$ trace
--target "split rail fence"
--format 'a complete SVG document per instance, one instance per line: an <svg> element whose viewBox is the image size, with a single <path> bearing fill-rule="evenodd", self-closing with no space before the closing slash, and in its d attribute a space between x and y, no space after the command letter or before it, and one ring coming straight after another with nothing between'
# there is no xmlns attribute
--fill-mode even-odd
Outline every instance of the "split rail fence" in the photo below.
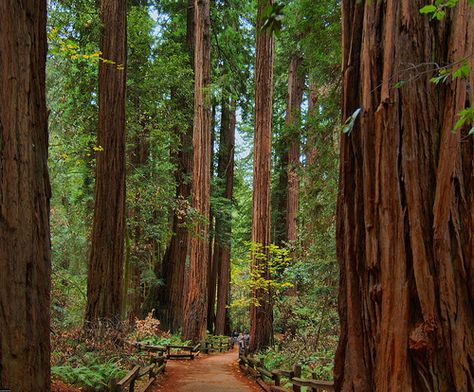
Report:
<svg viewBox="0 0 474 392"><path fill-rule="evenodd" d="M256 359L250 354L244 353L239 354L239 361L240 367L243 373L254 378L259 385L267 392L301 392L303 387L307 387L307 390L313 392L330 392L335 391L333 382L316 380L313 373L313 379L305 379L301 378L301 365L295 365L292 370L287 370L277 369L269 370L265 368L261 360ZM291 390L283 386L291 383ZM284 383L285 379L288 381Z"/></svg>
<svg viewBox="0 0 474 392"><path fill-rule="evenodd" d="M110 383L109 388L111 392L136 392L136 383L148 374L148 378L143 386L140 388L141 392L147 392L159 374L165 372L166 365L166 361L172 359L194 359L201 352L208 354L216 351L221 352L230 350L233 346L233 340L225 336L216 336L210 335L200 343L194 346L184 345L173 345L157 346L144 344L137 342L128 342L140 351L147 351L150 355L150 365L144 367L136 366L123 378L119 381L113 379Z"/></svg>
<svg viewBox="0 0 474 392"><path fill-rule="evenodd" d="M111 392L136 392L136 385L137 381L147 376L149 377L141 388L141 392L147 392L159 374L165 372L166 362L166 358L163 356L151 356L149 365L142 367L138 365L133 368L126 376L119 381L113 380L110 383L109 388Z"/></svg>

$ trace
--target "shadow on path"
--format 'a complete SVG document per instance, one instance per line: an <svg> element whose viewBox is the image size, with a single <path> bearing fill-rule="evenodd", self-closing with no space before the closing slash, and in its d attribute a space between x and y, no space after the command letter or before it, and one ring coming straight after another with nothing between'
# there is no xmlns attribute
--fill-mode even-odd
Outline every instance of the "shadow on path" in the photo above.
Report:
<svg viewBox="0 0 474 392"><path fill-rule="evenodd" d="M166 367L166 371L163 377L159 379L159 384L151 391L156 392L261 392L260 387L240 373L237 357L239 353L235 350L231 352L200 357L193 360L172 361L168 361Z"/></svg>

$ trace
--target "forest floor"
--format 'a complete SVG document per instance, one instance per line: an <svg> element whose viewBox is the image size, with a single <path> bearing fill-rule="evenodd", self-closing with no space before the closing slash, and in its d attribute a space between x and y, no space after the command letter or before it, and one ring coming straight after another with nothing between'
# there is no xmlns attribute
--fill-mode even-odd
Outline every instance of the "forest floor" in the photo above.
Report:
<svg viewBox="0 0 474 392"><path fill-rule="evenodd" d="M260 388L256 383L251 381L240 372L237 358L238 356L237 349L231 352L199 357L193 360L183 360L179 361L171 360L167 362L165 374L159 381L153 392L261 392Z"/></svg>

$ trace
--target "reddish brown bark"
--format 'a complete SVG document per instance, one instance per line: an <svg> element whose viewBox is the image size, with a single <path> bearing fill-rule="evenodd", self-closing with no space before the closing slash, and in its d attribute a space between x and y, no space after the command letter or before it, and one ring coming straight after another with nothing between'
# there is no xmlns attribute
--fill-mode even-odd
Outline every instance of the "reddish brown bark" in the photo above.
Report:
<svg viewBox="0 0 474 392"><path fill-rule="evenodd" d="M424 1L357 2L345 0L343 4L343 119L348 118L359 107L363 110L351 134L342 136L340 188L337 217L337 248L341 271L340 302L341 336L336 358L335 375L336 391L474 391L474 330L473 183L473 139L465 137L466 130L453 132L458 112L471 104L466 79L451 79L437 87L429 82L434 64L451 64L471 55L474 44L474 9L463 0L438 23L419 13ZM401 79L406 82L399 90L392 86Z"/></svg>
<svg viewBox="0 0 474 392"><path fill-rule="evenodd" d="M255 110L254 143L253 190L252 242L259 244L263 247L263 251L267 252L266 248L270 242L270 205L271 155L272 121L273 74L274 40L273 33L268 29L260 29L263 24L262 11L269 5L273 4L273 0L258 0L257 26L256 61L255 76ZM269 291L259 288L251 291L250 317L250 350L255 351L267 346L271 343L273 332L273 314L271 298ZM270 279L270 273L268 267L268 261L254 258L252 262L252 270L260 274L266 279Z"/></svg>
<svg viewBox="0 0 474 392"><path fill-rule="evenodd" d="M211 130L210 96L209 92L210 76L210 29L209 0L195 0L195 54L194 58L195 76L195 83L193 141L193 168L192 191L192 205L195 211L201 216L194 226L194 232L191 237L191 247L189 273L187 281L183 328L183 338L198 341L206 334L207 316L207 269L209 261L209 246L208 242L210 202L210 164Z"/></svg>
<svg viewBox="0 0 474 392"><path fill-rule="evenodd" d="M176 332L182 327L183 320L185 269L186 260L189 254L190 239L189 232L185 225L185 219L188 208L188 200L191 193L191 185L188 179L192 172L193 157L192 146L192 139L193 125L191 121L188 129L180 132L180 148L177 155L177 163L176 176L177 188L176 192L177 206L173 214L172 232L173 234L162 261L162 273L164 281L164 285L157 300L160 304L158 315L163 328ZM189 0L187 14L186 48L189 52L191 67L194 63L193 55L194 51L194 0ZM188 103L182 102L183 109Z"/></svg>
<svg viewBox="0 0 474 392"><path fill-rule="evenodd" d="M46 1L0 1L0 250L0 387L17 392L50 391L50 262L49 209L50 189L47 165L48 143L47 118L45 92L46 32Z"/></svg>
<svg viewBox="0 0 474 392"><path fill-rule="evenodd" d="M123 298L123 315L131 321L140 316L140 309L144 299L144 294L141 285L141 267L139 261L143 255L143 239L144 235L143 224L140 220L143 213L141 209L141 192L138 188L134 195L133 208L127 208L128 212L127 216L133 224L128 224L123 285L124 283ZM149 154L148 131L146 121L141 121L140 124L142 130L134 135L133 140L133 147L129 153L129 160L130 164L129 173L133 170L141 170L147 162ZM136 107L139 108L139 103L136 103Z"/></svg>
<svg viewBox="0 0 474 392"><path fill-rule="evenodd" d="M219 212L214 213L212 206L209 215L209 247L208 280L208 290L207 313L207 331L213 334L215 322L216 290L217 280L217 265L218 259L216 259L214 252L214 246L216 238L215 230L216 230L217 221ZM215 129L217 104L214 99L212 103L211 128L211 139L210 178L214 178L214 155L215 133ZM214 193L212 189L210 193Z"/></svg>
<svg viewBox="0 0 474 392"><path fill-rule="evenodd" d="M108 61L101 61L99 65L99 116L97 136L97 144L104 149L96 153L96 180L93 229L91 249L88 268L88 276L87 305L85 319L87 323L94 323L101 318L116 324L121 319L122 287L122 276L124 249L125 204L125 121L127 32L126 25L127 2L123 0L100 0L100 15L103 26L101 40L102 56Z"/></svg>
<svg viewBox="0 0 474 392"><path fill-rule="evenodd" d="M214 251L215 249L214 244L216 239L214 233L216 229L212 210L211 208L209 220L210 221L209 230L209 245L208 258L209 258L207 279L208 283L207 288L207 318L206 316L207 324L207 330L212 334L214 330L215 318L215 313L217 281L217 256Z"/></svg>
<svg viewBox="0 0 474 392"><path fill-rule="evenodd" d="M231 263L230 265L231 245L231 214L229 210L225 210L216 220L216 236L214 250L214 256L218 271L218 283L216 321L215 325L216 329L216 334L221 335L228 334L230 329L227 305L229 304L230 295ZM218 176L225 184L225 188L222 196L228 200L228 207L229 209L233 195L234 155L235 128L236 124L235 107L236 103L235 99L230 99L224 95L222 101L222 109L220 139L219 143Z"/></svg>
<svg viewBox="0 0 474 392"><path fill-rule="evenodd" d="M287 236L286 240L291 243L297 240L299 197L299 180L297 171L300 163L300 140L301 134L300 123L301 105L304 89L305 79L301 68L302 62L302 58L298 55L293 55L290 63L288 75L288 93L287 102L286 125L289 133L288 164L287 171L288 175L286 217L286 230Z"/></svg>

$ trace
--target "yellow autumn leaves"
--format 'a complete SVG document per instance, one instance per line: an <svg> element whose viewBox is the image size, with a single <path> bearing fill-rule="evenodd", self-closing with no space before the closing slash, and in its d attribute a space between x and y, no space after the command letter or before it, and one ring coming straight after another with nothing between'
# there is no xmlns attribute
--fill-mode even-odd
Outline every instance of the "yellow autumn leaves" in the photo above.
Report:
<svg viewBox="0 0 474 392"><path fill-rule="evenodd" d="M241 294L236 296L229 307L246 307L251 303L257 306L261 306L257 298L250 299L247 292L259 290L269 293L271 296L275 296L294 286L293 283L286 281L284 273L285 269L290 265L292 260L289 256L289 251L274 244L266 246L252 242L245 242L248 248L248 252L245 258L238 260L234 263L234 267L232 284L238 289L235 291ZM240 270L236 271L235 264L240 265ZM252 268L248 268L251 264Z"/></svg>
<svg viewBox="0 0 474 392"><path fill-rule="evenodd" d="M78 44L60 34L59 30L56 28L52 28L48 34L48 40L51 46L56 49L56 51L72 60L87 61L91 61L96 62L101 61L106 64L115 65L118 71L123 71L125 68L124 64L121 64L109 59L102 57L103 52L99 51L91 53L81 53L81 49ZM51 52L54 53L54 50Z"/></svg>
<svg viewBox="0 0 474 392"><path fill-rule="evenodd" d="M64 152L59 155L59 157L60 159L65 162L69 162L75 157L72 157L76 154L69 154ZM102 146L98 145L99 146L94 146L93 145L92 150L96 152L100 152L104 151L104 148ZM75 163L77 167L78 166L81 165L84 161L80 159L76 159ZM93 154L89 152L85 154L88 158L89 157Z"/></svg>

